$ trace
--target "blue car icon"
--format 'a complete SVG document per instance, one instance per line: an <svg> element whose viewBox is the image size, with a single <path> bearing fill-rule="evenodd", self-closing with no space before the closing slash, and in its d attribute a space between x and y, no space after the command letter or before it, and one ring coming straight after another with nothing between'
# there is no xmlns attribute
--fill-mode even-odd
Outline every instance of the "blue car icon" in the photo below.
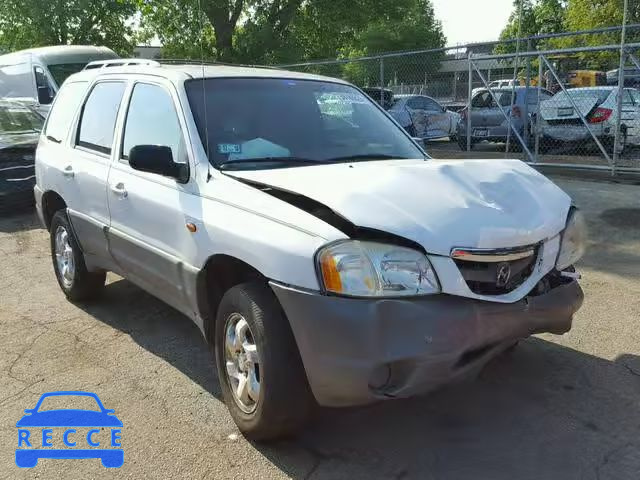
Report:
<svg viewBox="0 0 640 480"><path fill-rule="evenodd" d="M23 468L30 468L35 466L40 458L65 459L100 458L103 466L109 468L117 468L123 465L124 459L123 450L119 442L122 423L114 414L114 410L106 409L99 398L95 393L79 391L57 391L43 394L38 401L33 409L25 409L25 415L16 424L19 433L18 446L30 447L38 441L36 435L30 440L32 429L42 429L42 448L17 448L15 454L16 465ZM93 438L105 429L111 429L111 439L110 446L115 448L75 448L53 449L51 442L51 431L49 427L57 428L61 427L66 429L63 436L65 447L75 447L77 441L71 442L70 435L76 435L76 430L72 427L91 427L86 436L87 446L96 447L101 445ZM98 405L99 410L70 409L59 409L39 411L43 401L49 397L57 396L80 397L92 397Z"/></svg>

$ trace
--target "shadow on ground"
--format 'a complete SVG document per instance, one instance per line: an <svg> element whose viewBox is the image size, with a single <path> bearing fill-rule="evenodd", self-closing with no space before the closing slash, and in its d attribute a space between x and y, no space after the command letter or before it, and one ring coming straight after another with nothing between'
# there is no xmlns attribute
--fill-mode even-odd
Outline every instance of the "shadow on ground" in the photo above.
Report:
<svg viewBox="0 0 640 480"><path fill-rule="evenodd" d="M0 233L10 233L23 232L41 228L41 226L36 213L35 208L30 207L8 212L0 212Z"/></svg>
<svg viewBox="0 0 640 480"><path fill-rule="evenodd" d="M497 358L483 372L478 380L459 385L427 397L386 403L358 409L320 411L316 422L297 439L270 445L254 445L255 449L290 477L298 479L350 479L402 478L439 479L639 479L640 472L640 357L625 354L612 362L536 338L521 343L514 353ZM120 280L107 285L104 301L82 307L98 320L126 333L143 348L171 364L218 398L221 394L209 350L196 326L189 320L125 280Z"/></svg>

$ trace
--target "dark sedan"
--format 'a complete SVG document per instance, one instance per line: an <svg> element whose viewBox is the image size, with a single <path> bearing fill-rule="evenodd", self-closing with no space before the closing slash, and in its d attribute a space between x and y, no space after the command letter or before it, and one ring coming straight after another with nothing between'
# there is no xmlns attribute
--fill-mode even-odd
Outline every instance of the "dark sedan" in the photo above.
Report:
<svg viewBox="0 0 640 480"><path fill-rule="evenodd" d="M6 213L33 204L33 187L35 183L35 171L34 162L37 143L44 122L44 118L28 106L18 102L6 100L0 100L0 212Z"/></svg>

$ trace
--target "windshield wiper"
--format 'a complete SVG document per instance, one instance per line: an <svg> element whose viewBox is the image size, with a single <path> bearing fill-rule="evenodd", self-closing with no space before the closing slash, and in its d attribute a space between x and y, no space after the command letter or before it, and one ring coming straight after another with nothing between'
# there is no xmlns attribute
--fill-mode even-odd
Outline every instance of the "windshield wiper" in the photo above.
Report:
<svg viewBox="0 0 640 480"><path fill-rule="evenodd" d="M222 170L229 170L236 166L257 163L266 163L283 164L287 166L301 164L320 164L325 162L306 158L289 156L291 157L262 157L233 160L227 160L218 164L218 167Z"/></svg>
<svg viewBox="0 0 640 480"><path fill-rule="evenodd" d="M372 154L363 154L344 156L332 158L325 161L328 163L352 162L363 161L391 160L404 160L410 158L384 154L378 154L374 153Z"/></svg>

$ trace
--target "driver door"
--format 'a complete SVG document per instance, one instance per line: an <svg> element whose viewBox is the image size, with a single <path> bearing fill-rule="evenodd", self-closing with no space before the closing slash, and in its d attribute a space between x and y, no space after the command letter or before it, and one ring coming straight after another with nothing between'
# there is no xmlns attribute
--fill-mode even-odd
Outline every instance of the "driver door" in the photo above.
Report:
<svg viewBox="0 0 640 480"><path fill-rule="evenodd" d="M128 153L135 145L161 145L171 147L174 162L190 164L184 134L185 126L172 85L156 80L135 82L130 91L128 106L121 130L117 155L109 174L107 193L110 212L110 226L108 232L109 247L113 257L128 278L146 290L162 299L187 315L193 315L193 310L185 293L185 275L195 270L191 267L195 261L195 236L202 233L191 233L187 228L187 223L199 223L188 212L198 211L199 199L195 194L195 182L191 175L185 183L156 174L138 171L131 168L128 161Z"/></svg>

